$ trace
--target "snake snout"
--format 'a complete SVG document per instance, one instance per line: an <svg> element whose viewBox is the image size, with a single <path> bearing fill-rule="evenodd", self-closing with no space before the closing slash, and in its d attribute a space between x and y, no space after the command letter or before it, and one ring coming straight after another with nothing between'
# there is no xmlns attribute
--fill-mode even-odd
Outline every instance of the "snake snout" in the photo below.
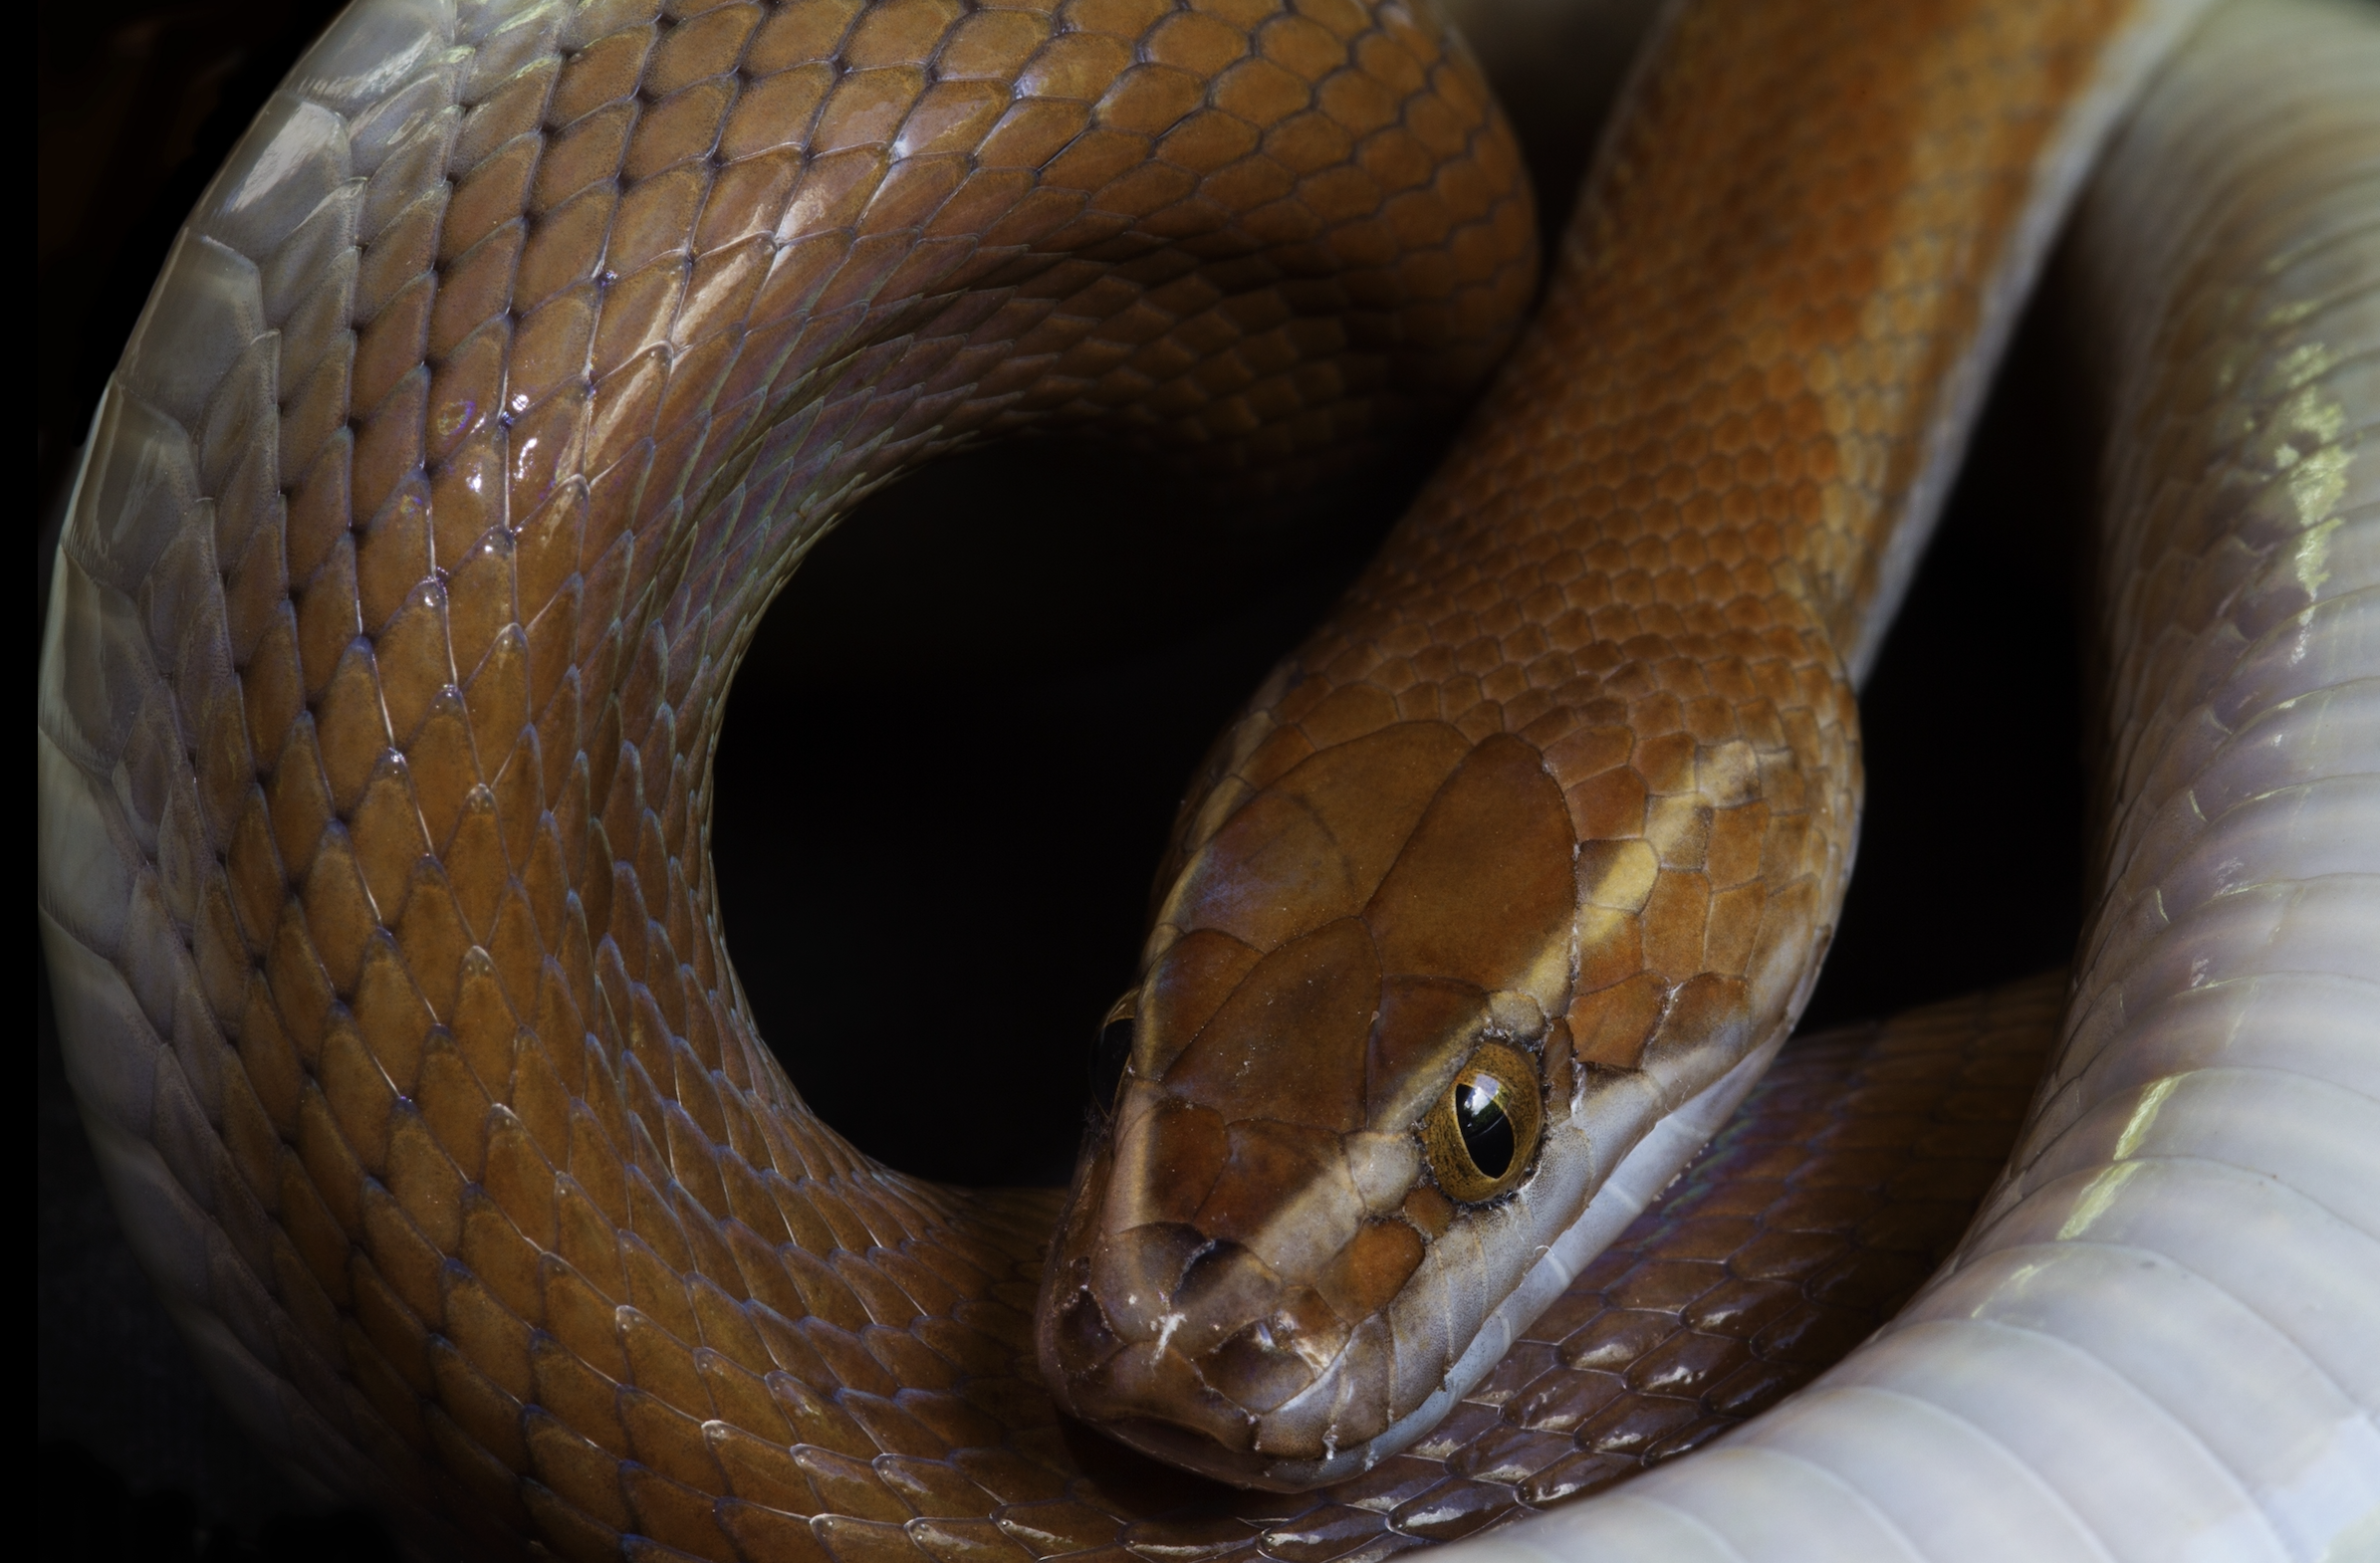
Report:
<svg viewBox="0 0 2380 1563"><path fill-rule="evenodd" d="M1391 1421L1381 1325L1332 1302L1314 1286L1282 1276L1246 1246L1179 1223L1156 1223L1101 1235L1054 1264L1040 1314L1040 1351L1045 1374L1070 1412L1162 1458L1236 1482L1269 1486L1268 1468L1281 1461L1311 1462L1379 1435Z"/></svg>

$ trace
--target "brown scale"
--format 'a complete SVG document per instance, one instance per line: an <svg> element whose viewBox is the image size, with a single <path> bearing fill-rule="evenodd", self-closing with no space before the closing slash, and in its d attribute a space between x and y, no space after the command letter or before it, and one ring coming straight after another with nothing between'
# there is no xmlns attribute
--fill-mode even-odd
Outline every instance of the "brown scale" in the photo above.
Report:
<svg viewBox="0 0 2380 1563"><path fill-rule="evenodd" d="M748 1021L710 896L707 760L726 679L775 583L857 496L943 447L1025 426L1088 426L1279 483L1456 401L1503 349L1532 285L1535 250L1519 161L1472 68L1402 6L1091 0L976 10L930 0L657 7L629 2L508 21L461 72L460 104L407 120L354 198L259 259L271 329L191 428L216 520L212 548L168 551L140 599L185 708L195 807L217 855L166 885L227 1056L188 1065L218 1096L215 1190L260 1347L395 1509L472 1550L554 1555L1012 1563L1024 1556L1370 1558L1613 1480L1764 1406L1889 1312L1953 1239L2010 1134L2054 1005L2046 988L1991 999L1982 1041L1942 1014L1795 1051L1700 1171L1590 1271L1442 1430L1356 1482L1299 1498L1220 1494L1061 1422L1033 1364L1033 1300L1057 1200L939 1190L870 1165L805 1112ZM2024 168L2055 96L2081 67L2038 16L1997 22L1947 4L1939 17L1823 15L1758 39L1759 18L1696 11L1675 33L1570 246L1547 318L1451 468L1353 599L1229 740L1182 838L1191 853L1299 757L1408 721L1461 739L1485 796L1559 784L1541 822L1599 851L1594 952L1566 1020L1582 1065L1632 1066L1658 1020L1745 1005L1768 920L1789 906L1821 946L1856 803L1846 642L1944 365L2000 210L1944 193ZM1875 195L1731 293L1676 285L1698 234L1727 250L1801 212L1832 177ZM173 603L218 603L237 681L175 662ZM1675 203L1672 238L1609 276L1608 230ZM1741 170L1736 185L1682 193L1657 176L1677 159ZM1780 286L1791 307L1760 326L1742 312ZM173 743L136 733L126 775ZM1668 399L1622 407L1625 383L1666 385Z"/></svg>

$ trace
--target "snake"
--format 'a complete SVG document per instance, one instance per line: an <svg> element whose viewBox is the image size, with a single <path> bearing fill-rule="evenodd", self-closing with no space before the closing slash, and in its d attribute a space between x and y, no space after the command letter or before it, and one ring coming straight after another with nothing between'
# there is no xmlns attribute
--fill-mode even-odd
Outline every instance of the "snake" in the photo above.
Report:
<svg viewBox="0 0 2380 1563"><path fill-rule="evenodd" d="M40 667L38 916L71 1079L124 1228L217 1392L306 1482L379 1506L426 1555L1014 1563L1031 1558L1362 1560L1440 1539L1495 1557L2334 1557L2380 1551L2380 948L2379 27L2316 1L1677 5L1664 8L1542 288L1526 170L1460 35L1405 0L357 0L290 73L183 227L94 419L55 565ZM1247 702L1190 782L1157 881L1139 974L1099 1030L1096 1107L1067 1192L943 1188L870 1162L804 1107L743 1002L712 882L708 764L735 664L786 576L859 498L945 450L1010 434L1089 435L1251 495L1311 485L1460 414L1457 442L1346 597ZM2098 798L2092 908L2071 971L1788 1046L1840 907L1860 813L1858 688L1914 570L1999 350L2061 229L2106 443L2094 580ZM1979 732L1960 766L2015 764L2031 736Z"/></svg>

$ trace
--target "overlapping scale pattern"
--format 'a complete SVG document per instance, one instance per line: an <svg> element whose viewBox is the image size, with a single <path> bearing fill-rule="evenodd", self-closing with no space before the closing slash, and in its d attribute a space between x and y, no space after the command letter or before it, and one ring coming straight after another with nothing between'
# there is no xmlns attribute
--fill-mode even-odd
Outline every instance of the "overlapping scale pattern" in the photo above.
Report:
<svg viewBox="0 0 2380 1563"><path fill-rule="evenodd" d="M997 1563L1026 1557L1370 1559L1591 1488L1709 1438L1816 1370L1820 1344L1889 1313L1964 1219L2047 1001L2037 988L1988 1000L1981 1043L1940 1014L1791 1055L1743 1127L1567 1294L1432 1441L1348 1486L1299 1498L1216 1498L1059 1422L1033 1368L1030 1312L1054 1202L935 1189L867 1164L804 1111L747 1022L708 893L706 763L725 678L773 584L853 498L939 448L1025 426L1084 426L1283 482L1456 399L1501 349L1533 275L1521 172L1474 74L1422 14L1391 4L524 3L370 0L344 15L274 99L184 231L98 415L56 569L39 716L41 922L74 1082L127 1230L214 1380L247 1424L318 1482L382 1503L437 1547L498 1554ZM1681 20L1640 96L1643 119L1723 135L1692 85L1740 50L1757 101L1812 68L1839 80L1681 225L1787 232L1813 194L1779 171L1842 138L1849 215L1766 256L1741 295L1680 285L1673 253L1614 263L1603 224L1672 194L1630 184L1649 147L1622 140L1566 265L1602 301L1522 358L1473 446L1342 617L1225 750L1214 798L1263 786L1304 743L1409 717L1540 746L1591 860L1595 998L1566 1022L1581 1066L1629 1067L1757 985L1795 987L1841 878L1854 799L1849 688L1973 391L1956 343L1991 337L2033 234L2005 232L2049 143L2022 107L2072 92L2088 55L2029 11L1974 7L1927 31ZM2335 1074L2332 990L2372 975L2330 946L2363 883L2329 844L2356 811L2365 576L2364 348L2289 332L2359 323L2366 293L2320 281L2357 239L2352 193L2262 317L2273 350L2190 421L2144 393L2128 414L2162 453L2226 440L2237 385L2273 392L2237 528L2130 533L2119 690L2180 693L2123 727L2110 893L2064 1074L1993 1231L2056 1218L2153 1234L2182 1194L2240 1192L2204 1144L2159 1160L2269 1058L2132 1080L2134 1016L2184 1012L2217 1052L2280 1014ZM2356 1101L2261 1079L2273 1111L2331 1159L2299 1181L2355 1248ZM2277 1293L2251 1302L2317 1366L2266 1350L2299 1401L2371 1410L2369 1374ZM2248 185L2252 125L2208 132L2180 198ZM2208 987L2195 963L2217 930L2250 929L2265 964ZM2147 463L2117 487L2158 518L2162 472ZM2250 883L2228 866L2271 849L2296 866ZM2328 1512L2310 1498L2279 1525L2316 1537ZM1795 960L1755 962L1771 916ZM2109 1129L2118 1175L2078 1171ZM2255 265L2257 219L2219 230ZM1989 1267L1980 1247L1929 1308ZM1889 134L1919 105L1940 134ZM1704 307L1663 318L1656 284Z"/></svg>

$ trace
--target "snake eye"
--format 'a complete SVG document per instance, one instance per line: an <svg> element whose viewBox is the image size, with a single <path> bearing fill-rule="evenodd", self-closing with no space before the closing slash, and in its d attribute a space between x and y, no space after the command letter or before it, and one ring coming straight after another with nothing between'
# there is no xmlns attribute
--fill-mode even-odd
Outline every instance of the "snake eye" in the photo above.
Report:
<svg viewBox="0 0 2380 1563"><path fill-rule="evenodd" d="M1462 1203L1477 1203L1498 1197L1516 1187L1529 1170L1543 1123L1537 1070L1527 1054L1497 1041L1484 1041L1458 1073L1421 1128L1432 1172L1445 1194Z"/></svg>
<svg viewBox="0 0 2380 1563"><path fill-rule="evenodd" d="M1102 1020L1091 1049L1089 1061L1089 1086L1092 1105L1102 1115L1111 1112L1134 1041L1137 994L1137 989L1119 999Z"/></svg>

